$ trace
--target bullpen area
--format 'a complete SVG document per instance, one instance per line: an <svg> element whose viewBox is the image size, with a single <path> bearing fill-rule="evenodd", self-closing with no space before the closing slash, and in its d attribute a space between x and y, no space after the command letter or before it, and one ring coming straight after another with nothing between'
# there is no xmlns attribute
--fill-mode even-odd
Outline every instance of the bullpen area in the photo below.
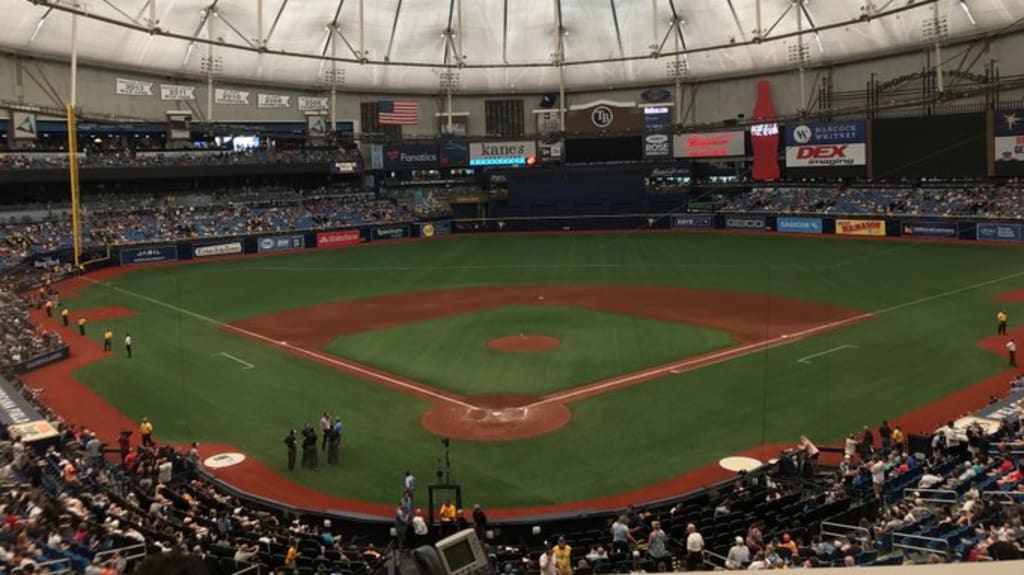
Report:
<svg viewBox="0 0 1024 575"><path fill-rule="evenodd" d="M200 443L202 454L224 462L214 473L248 491L293 504L390 516L401 492L403 472L410 469L424 484L433 480L443 449L439 438L451 438L452 473L468 500L494 510L495 517L603 509L676 494L731 475L718 461L734 454L766 460L805 434L820 444L838 443L849 433L887 418L911 432L930 431L945 419L980 406L1009 383L1009 375L994 317L1003 308L1010 314L1010 337L1024 309L1014 291L1024 287L1024 266L1015 247L774 236L653 233L459 238L150 267L115 267L69 282L62 290L73 315L90 321L86 337L41 317L72 345L72 359L27 374L51 406L110 437L148 416L161 442ZM324 411L342 419L340 464L287 471L283 439L288 430L314 424ZM102 351L103 331L114 331L114 351ZM130 332L134 354L128 359L121 342Z"/></svg>

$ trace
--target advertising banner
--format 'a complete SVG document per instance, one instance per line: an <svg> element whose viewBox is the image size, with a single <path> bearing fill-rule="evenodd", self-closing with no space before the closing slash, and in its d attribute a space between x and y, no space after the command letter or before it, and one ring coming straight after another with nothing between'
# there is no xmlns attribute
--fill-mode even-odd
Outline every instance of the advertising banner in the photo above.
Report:
<svg viewBox="0 0 1024 575"><path fill-rule="evenodd" d="M1024 110L1008 112L996 112L995 117L995 149L994 158L996 162L1024 162Z"/></svg>
<svg viewBox="0 0 1024 575"><path fill-rule="evenodd" d="M670 158L672 155L672 140L670 135L665 133L652 133L644 136L643 141L643 155L644 159L649 159Z"/></svg>
<svg viewBox="0 0 1024 575"><path fill-rule="evenodd" d="M142 81L120 78L116 78L115 87L115 91L117 95L138 96L153 96L153 82Z"/></svg>
<svg viewBox="0 0 1024 575"><path fill-rule="evenodd" d="M10 436L19 438L25 443L29 443L46 442L35 448L38 449L43 449L46 444L52 441L55 445L60 434L50 423L43 419L39 419L21 424L15 424L8 426L8 432Z"/></svg>
<svg viewBox="0 0 1024 575"><path fill-rule="evenodd" d="M24 397L14 385L5 378L0 377L0 424L5 426L23 424L42 418L30 401Z"/></svg>
<svg viewBox="0 0 1024 575"><path fill-rule="evenodd" d="M437 144L417 144L407 143L405 144L388 144L383 147L383 160L384 168L389 170L412 169L437 169L440 165Z"/></svg>
<svg viewBox="0 0 1024 575"><path fill-rule="evenodd" d="M678 215L672 217L671 224L672 228L713 228L714 220L714 215Z"/></svg>
<svg viewBox="0 0 1024 575"><path fill-rule="evenodd" d="M376 240L383 240L407 238L410 237L410 229L408 225L390 225L386 226L378 226L371 229L371 239Z"/></svg>
<svg viewBox="0 0 1024 575"><path fill-rule="evenodd" d="M997 241L1022 241L1022 228L1020 224L998 224L978 223L976 231L976 237L978 240Z"/></svg>
<svg viewBox="0 0 1024 575"><path fill-rule="evenodd" d="M799 124L786 128L786 166L791 167L820 167L861 166L866 164L867 157L866 144L866 122L862 120Z"/></svg>
<svg viewBox="0 0 1024 575"><path fill-rule="evenodd" d="M537 156L537 147L535 141L517 141L513 142L474 142L469 144L469 166L492 166L523 165L527 164L527 158Z"/></svg>
<svg viewBox="0 0 1024 575"><path fill-rule="evenodd" d="M298 96L298 110L303 112L310 111L328 111L328 97L320 97Z"/></svg>
<svg viewBox="0 0 1024 575"><path fill-rule="evenodd" d="M283 109L290 108L290 100L291 96L287 95L268 94L260 93L259 92L257 102L258 108L265 109Z"/></svg>
<svg viewBox="0 0 1024 575"><path fill-rule="evenodd" d="M441 167L464 167L470 164L469 143L465 140L447 140L442 143L440 147L440 163Z"/></svg>
<svg viewBox="0 0 1024 575"><path fill-rule="evenodd" d="M419 224L419 236L422 238L430 238L449 235L452 233L452 220L444 220L442 221L438 221Z"/></svg>
<svg viewBox="0 0 1024 575"><path fill-rule="evenodd" d="M644 118L644 126L646 131L657 131L666 130L671 127L672 122L671 113L671 108L667 106L643 106Z"/></svg>
<svg viewBox="0 0 1024 575"><path fill-rule="evenodd" d="M206 245L194 247L193 252L195 258L240 254L243 252L242 242L240 241Z"/></svg>
<svg viewBox="0 0 1024 575"><path fill-rule="evenodd" d="M336 247L357 245L362 242L359 230L353 229L327 232L321 232L317 233L317 243L316 247Z"/></svg>
<svg viewBox="0 0 1024 575"><path fill-rule="evenodd" d="M119 252L120 261L122 265L178 260L178 251L176 246L172 245L166 245L164 246L156 246L129 248L122 248Z"/></svg>
<svg viewBox="0 0 1024 575"><path fill-rule="evenodd" d="M790 217L778 217L776 221L776 230L780 232L795 233L818 234L823 233L822 218Z"/></svg>
<svg viewBox="0 0 1024 575"><path fill-rule="evenodd" d="M886 236L886 228L884 220L865 220L837 219L835 223L836 229L835 234L840 235L876 236L881 237Z"/></svg>
<svg viewBox="0 0 1024 575"><path fill-rule="evenodd" d="M673 139L673 155L678 158L711 158L742 157L746 154L745 139L745 131L731 131L729 132L701 133L675 135Z"/></svg>
<svg viewBox="0 0 1024 575"><path fill-rule="evenodd" d="M952 222L901 222L901 234L904 236L923 237L942 238L958 238L958 232L957 224Z"/></svg>
<svg viewBox="0 0 1024 575"><path fill-rule="evenodd" d="M66 344L59 349L39 355L17 364L10 367L17 374L24 373L62 360L70 357L69 347Z"/></svg>
<svg viewBox="0 0 1024 575"><path fill-rule="evenodd" d="M765 228L766 222L764 218L758 217L727 217L725 220L725 227L729 229L749 229L760 230Z"/></svg>
<svg viewBox="0 0 1024 575"><path fill-rule="evenodd" d="M262 237L257 240L257 248L258 252L267 252L300 249L305 247L305 239L304 235L298 234L293 235L266 237Z"/></svg>
<svg viewBox="0 0 1024 575"><path fill-rule="evenodd" d="M193 101L196 99L194 86L161 84L161 99L167 101Z"/></svg>
<svg viewBox="0 0 1024 575"><path fill-rule="evenodd" d="M250 92L246 91L216 88L215 91L215 103L222 105L250 105L249 98Z"/></svg>

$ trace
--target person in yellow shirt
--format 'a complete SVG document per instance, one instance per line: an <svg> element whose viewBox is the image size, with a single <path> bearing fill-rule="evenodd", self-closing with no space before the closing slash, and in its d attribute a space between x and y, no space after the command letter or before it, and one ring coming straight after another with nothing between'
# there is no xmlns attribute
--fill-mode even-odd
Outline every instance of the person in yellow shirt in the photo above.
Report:
<svg viewBox="0 0 1024 575"><path fill-rule="evenodd" d="M298 550L294 541L290 543L290 544L285 557L284 563L286 567L291 567L295 562L298 554Z"/></svg>
<svg viewBox="0 0 1024 575"><path fill-rule="evenodd" d="M565 538L560 536L556 545L552 551L553 557L555 564L556 571L558 575L572 575L571 556L572 548L566 542Z"/></svg>
<svg viewBox="0 0 1024 575"><path fill-rule="evenodd" d="M153 431L153 426L145 416L141 420L139 428L142 444L144 446L148 447L153 445L152 437Z"/></svg>
<svg viewBox="0 0 1024 575"><path fill-rule="evenodd" d="M64 326L67 327L69 326L69 316L70 312L69 311L66 307L62 309L61 314L62 321Z"/></svg>
<svg viewBox="0 0 1024 575"><path fill-rule="evenodd" d="M892 443L895 449L899 450L901 452L906 451L906 439L904 433L898 424L893 430L892 435Z"/></svg>
<svg viewBox="0 0 1024 575"><path fill-rule="evenodd" d="M84 317L80 317L77 322L78 324L79 332L81 336L85 336L86 334L86 320Z"/></svg>
<svg viewBox="0 0 1024 575"><path fill-rule="evenodd" d="M112 345L113 333L109 328L104 331L104 342L103 347L104 351L108 352L112 351Z"/></svg>
<svg viewBox="0 0 1024 575"><path fill-rule="evenodd" d="M443 535L447 535L455 533L457 528L456 521L456 508L449 500L445 500L440 508L440 521L441 531Z"/></svg>
<svg viewBox="0 0 1024 575"><path fill-rule="evenodd" d="M54 304L52 299L48 299L45 303L45 310L48 318L53 318L53 310Z"/></svg>
<svg viewBox="0 0 1024 575"><path fill-rule="evenodd" d="M997 313L997 319L998 323L997 334L1000 335L1006 335L1007 330L1007 326L1008 316L1004 309Z"/></svg>

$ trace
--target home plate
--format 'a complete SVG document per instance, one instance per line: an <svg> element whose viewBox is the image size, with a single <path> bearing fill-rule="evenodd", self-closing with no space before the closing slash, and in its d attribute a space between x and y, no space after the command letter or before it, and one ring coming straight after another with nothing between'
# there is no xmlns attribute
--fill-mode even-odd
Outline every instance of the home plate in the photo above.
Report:
<svg viewBox="0 0 1024 575"><path fill-rule="evenodd" d="M755 458L739 456L730 456L720 460L719 465L724 469L735 472L744 471L749 471L757 468L761 466L762 462Z"/></svg>

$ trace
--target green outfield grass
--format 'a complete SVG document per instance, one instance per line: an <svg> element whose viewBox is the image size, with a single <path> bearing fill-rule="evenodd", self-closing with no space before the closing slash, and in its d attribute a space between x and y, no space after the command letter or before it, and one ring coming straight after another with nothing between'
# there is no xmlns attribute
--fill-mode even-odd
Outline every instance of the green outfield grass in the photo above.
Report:
<svg viewBox="0 0 1024 575"><path fill-rule="evenodd" d="M994 331L995 294L1024 287L1022 251L1011 247L833 240L773 236L690 234L613 234L472 238L298 254L138 270L84 291L73 309L119 304L139 315L109 323L119 334L131 330L137 354L132 361L117 355L78 371L78 377L131 417L149 416L166 440L230 443L278 470L285 468L281 438L287 429L312 421L324 410L340 413L346 425L341 469L293 474L294 479L314 488L352 498L393 503L405 468L422 477L433 477L439 442L418 425L425 405L415 398L236 336L215 324L335 300L420 290L493 285L600 283L694 287L772 294L878 312L874 319L764 352L573 403L573 420L556 434L515 442L453 445L454 470L468 497L492 507L530 505L583 499L653 484L761 442L794 442L804 432L820 442L838 440L849 431L911 410L1004 369L1004 360L978 348L975 341ZM424 351L425 323L417 337L395 337L384 330L357 344L375 360L428 376L442 377L452 358ZM653 340L638 346L626 334L632 319L606 325L592 352L603 358L659 353ZM858 346L802 364L796 360L840 345ZM483 383L506 391L521 378L500 376ZM687 339L693 350L723 345L721 339ZM462 381L491 370L468 362ZM548 367L582 379L577 370L553 361ZM1008 306L1012 324L1024 318L1024 306ZM249 371L218 353L225 352L257 366Z"/></svg>
<svg viewBox="0 0 1024 575"><path fill-rule="evenodd" d="M393 373L467 396L493 394L542 395L721 348L735 342L728 333L695 325L677 324L568 306L510 306L338 337L324 347L329 352L381 368ZM505 353L492 350L486 345L490 340L520 334L545 335L560 338L559 348L531 353Z"/></svg>

